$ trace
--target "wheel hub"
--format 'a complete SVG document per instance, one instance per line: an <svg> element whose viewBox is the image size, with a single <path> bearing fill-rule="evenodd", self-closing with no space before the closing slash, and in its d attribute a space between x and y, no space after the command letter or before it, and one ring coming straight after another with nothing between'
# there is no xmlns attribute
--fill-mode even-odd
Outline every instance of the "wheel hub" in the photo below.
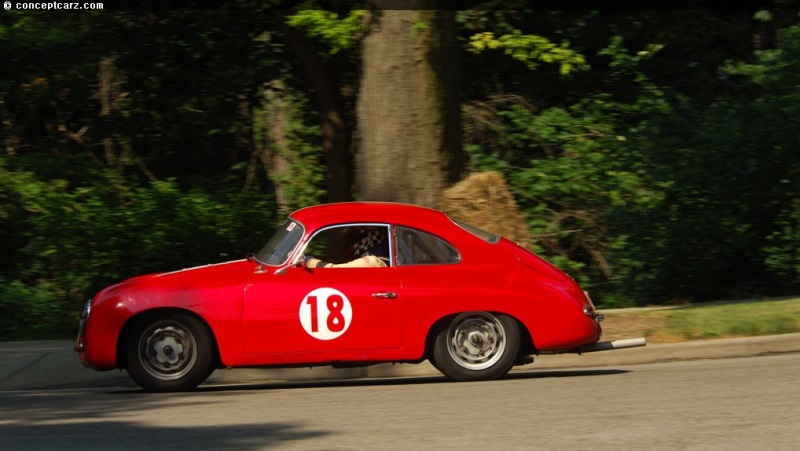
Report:
<svg viewBox="0 0 800 451"><path fill-rule="evenodd" d="M502 327L494 316L487 313L474 313L456 319L452 324L449 332L450 340L449 352L451 356L458 365L471 370L480 370L491 366L502 356L505 349L505 333Z"/></svg>
<svg viewBox="0 0 800 451"><path fill-rule="evenodd" d="M462 351L472 356L480 356L485 354L492 345L490 336L486 332L477 330L471 331L467 334L467 339L463 341Z"/></svg>
<svg viewBox="0 0 800 451"><path fill-rule="evenodd" d="M193 336L182 327L170 325L160 327L156 325L152 327L142 335L140 343L140 353L144 369L152 376L162 380L172 380L180 378L191 370L197 357L197 351Z"/></svg>
<svg viewBox="0 0 800 451"><path fill-rule="evenodd" d="M166 336L153 344L154 358L157 361L161 364L166 366L173 365L181 359L184 347L174 336Z"/></svg>

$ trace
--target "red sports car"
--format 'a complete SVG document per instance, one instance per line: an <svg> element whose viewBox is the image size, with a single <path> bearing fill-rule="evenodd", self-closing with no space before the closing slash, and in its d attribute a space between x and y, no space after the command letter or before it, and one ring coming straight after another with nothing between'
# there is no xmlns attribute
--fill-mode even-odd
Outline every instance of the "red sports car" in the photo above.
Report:
<svg viewBox="0 0 800 451"><path fill-rule="evenodd" d="M602 315L597 313L588 295L566 274L514 242L457 221L440 211L406 204L360 202L319 205L294 211L260 252L241 260L133 278L104 289L87 302L82 313L76 349L84 365L100 371L123 367L137 384L148 391L178 391L196 388L218 367L356 366L387 362L418 363L427 359L449 379L462 381L493 379L506 374L515 364L530 363L533 355L552 353L579 353L644 345L644 338L600 343Z"/></svg>

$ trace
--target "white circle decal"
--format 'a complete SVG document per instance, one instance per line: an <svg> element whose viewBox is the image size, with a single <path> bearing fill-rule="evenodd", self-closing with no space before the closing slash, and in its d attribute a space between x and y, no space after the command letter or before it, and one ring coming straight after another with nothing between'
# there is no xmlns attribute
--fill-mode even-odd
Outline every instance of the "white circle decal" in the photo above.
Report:
<svg viewBox="0 0 800 451"><path fill-rule="evenodd" d="M330 340L340 337L348 328L352 319L352 309L349 299L340 291L330 288L318 288L307 294L300 305L299 314L301 325L308 334L319 340Z"/></svg>

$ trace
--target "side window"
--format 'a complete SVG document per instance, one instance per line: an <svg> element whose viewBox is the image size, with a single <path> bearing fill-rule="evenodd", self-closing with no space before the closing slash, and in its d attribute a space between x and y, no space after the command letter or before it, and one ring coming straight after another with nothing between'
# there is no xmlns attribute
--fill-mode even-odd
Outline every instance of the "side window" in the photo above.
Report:
<svg viewBox="0 0 800 451"><path fill-rule="evenodd" d="M398 265L419 265L442 264L454 264L461 262L461 256L457 250L451 245L442 239L429 233L414 229L396 226L397 244L397 259Z"/></svg>
<svg viewBox="0 0 800 451"><path fill-rule="evenodd" d="M312 237L304 251L304 255L312 257L329 263L340 264L346 263L368 254L381 258L386 262L390 261L390 247L388 229L388 225L368 224L351 224L329 227L318 232Z"/></svg>
<svg viewBox="0 0 800 451"><path fill-rule="evenodd" d="M315 234L309 242L304 252L305 255L314 257L328 262L332 262L344 259L343 255L344 251L344 245L341 241L342 227L333 227L321 231Z"/></svg>

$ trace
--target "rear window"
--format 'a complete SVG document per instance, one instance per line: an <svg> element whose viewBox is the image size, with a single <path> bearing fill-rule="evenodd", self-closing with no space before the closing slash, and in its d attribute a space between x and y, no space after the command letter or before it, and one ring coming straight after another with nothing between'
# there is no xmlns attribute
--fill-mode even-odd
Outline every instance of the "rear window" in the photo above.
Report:
<svg viewBox="0 0 800 451"><path fill-rule="evenodd" d="M452 218L450 218L454 223L463 229L474 235L479 238L487 242L492 244L496 244L500 240L500 236L496 234L493 234L463 222Z"/></svg>
<svg viewBox="0 0 800 451"><path fill-rule="evenodd" d="M461 256L455 248L444 240L436 236L420 230L397 226L396 228L397 242L397 261L399 266L416 265L447 264L454 264L461 262Z"/></svg>

